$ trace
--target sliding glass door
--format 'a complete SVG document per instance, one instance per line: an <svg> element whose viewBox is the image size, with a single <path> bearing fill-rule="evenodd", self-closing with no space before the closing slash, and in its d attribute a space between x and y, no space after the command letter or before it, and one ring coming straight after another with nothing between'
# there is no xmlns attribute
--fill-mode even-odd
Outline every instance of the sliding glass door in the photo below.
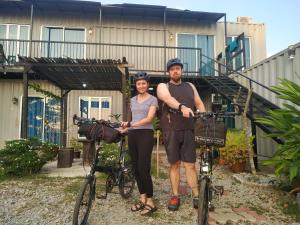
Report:
<svg viewBox="0 0 300 225"><path fill-rule="evenodd" d="M194 48L201 48L201 53L199 50L189 49L178 49L177 53L177 57L183 61L184 67L184 71L187 75L191 72L199 74L204 76L207 75L214 75L214 64L212 60L214 57L214 37L210 35L206 35L184 34L177 34L177 47Z"/></svg>
<svg viewBox="0 0 300 225"><path fill-rule="evenodd" d="M43 57L68 57L76 59L81 59L85 58L85 29L79 29L56 27L42 27L42 38L43 42L41 48Z"/></svg>

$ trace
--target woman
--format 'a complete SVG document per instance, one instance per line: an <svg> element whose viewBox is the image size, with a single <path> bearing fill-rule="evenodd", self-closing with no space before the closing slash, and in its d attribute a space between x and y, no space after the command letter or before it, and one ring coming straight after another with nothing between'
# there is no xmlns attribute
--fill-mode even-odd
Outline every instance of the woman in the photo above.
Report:
<svg viewBox="0 0 300 225"><path fill-rule="evenodd" d="M151 163L151 156L154 143L153 133L154 134L152 122L155 116L158 105L156 97L153 96L148 93L149 83L149 76L145 72L140 72L134 75L134 81L138 94L131 98L130 102L132 121L128 122L123 122L121 126L125 129L121 132L126 132L128 129L128 140L129 152L132 162L133 170L140 195L140 201L130 208L134 212L141 211L141 215L149 215L157 210L152 198L153 196L153 185L150 173Z"/></svg>

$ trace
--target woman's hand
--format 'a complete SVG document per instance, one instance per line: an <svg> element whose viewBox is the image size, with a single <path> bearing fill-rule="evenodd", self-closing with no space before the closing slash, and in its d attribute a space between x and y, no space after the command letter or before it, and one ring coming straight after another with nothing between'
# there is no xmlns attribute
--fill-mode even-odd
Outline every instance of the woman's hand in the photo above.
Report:
<svg viewBox="0 0 300 225"><path fill-rule="evenodd" d="M123 133L127 133L128 132L128 128L123 128L119 130L121 134L122 133L123 135Z"/></svg>
<svg viewBox="0 0 300 225"><path fill-rule="evenodd" d="M123 121L121 122L121 126L124 130L124 128L128 127L128 123L130 122Z"/></svg>

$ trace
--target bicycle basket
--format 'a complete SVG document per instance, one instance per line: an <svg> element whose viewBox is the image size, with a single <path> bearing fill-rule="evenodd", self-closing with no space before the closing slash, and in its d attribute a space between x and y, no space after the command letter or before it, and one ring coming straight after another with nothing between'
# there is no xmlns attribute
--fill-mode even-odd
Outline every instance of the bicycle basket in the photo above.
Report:
<svg viewBox="0 0 300 225"><path fill-rule="evenodd" d="M86 123L82 123L79 127L78 133L79 135L84 136L89 140L98 141L102 140L106 143L115 143L119 142L121 137L119 131L116 130L108 125L104 123L96 123L84 122Z"/></svg>
<svg viewBox="0 0 300 225"><path fill-rule="evenodd" d="M120 141L121 137L120 132L113 128L104 124L102 124L102 130L103 128L102 135L102 140L106 143L116 143Z"/></svg>
<svg viewBox="0 0 300 225"><path fill-rule="evenodd" d="M226 140L226 128L224 123L216 120L213 118L210 118L206 119L197 119L195 125L195 142L199 145L212 145L216 146L221 147L225 146Z"/></svg>

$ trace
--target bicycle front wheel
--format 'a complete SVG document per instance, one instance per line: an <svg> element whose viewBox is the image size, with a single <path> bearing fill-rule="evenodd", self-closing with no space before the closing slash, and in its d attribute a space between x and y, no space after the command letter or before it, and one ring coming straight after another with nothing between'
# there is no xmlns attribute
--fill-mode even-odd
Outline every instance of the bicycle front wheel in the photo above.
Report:
<svg viewBox="0 0 300 225"><path fill-rule="evenodd" d="M122 172L120 176L119 185L119 191L122 198L126 199L130 197L133 191L135 183L135 180L133 175L130 169L122 171Z"/></svg>
<svg viewBox="0 0 300 225"><path fill-rule="evenodd" d="M73 225L86 225L88 220L88 218L94 197L95 191L95 177L86 177L80 189L79 194L76 201L74 210L73 215Z"/></svg>
<svg viewBox="0 0 300 225"><path fill-rule="evenodd" d="M209 192L208 188L208 184L206 179L201 179L199 186L199 193L198 210L198 225L207 225L208 223L208 211L209 213L208 206L208 200L209 202L208 196L208 192Z"/></svg>

